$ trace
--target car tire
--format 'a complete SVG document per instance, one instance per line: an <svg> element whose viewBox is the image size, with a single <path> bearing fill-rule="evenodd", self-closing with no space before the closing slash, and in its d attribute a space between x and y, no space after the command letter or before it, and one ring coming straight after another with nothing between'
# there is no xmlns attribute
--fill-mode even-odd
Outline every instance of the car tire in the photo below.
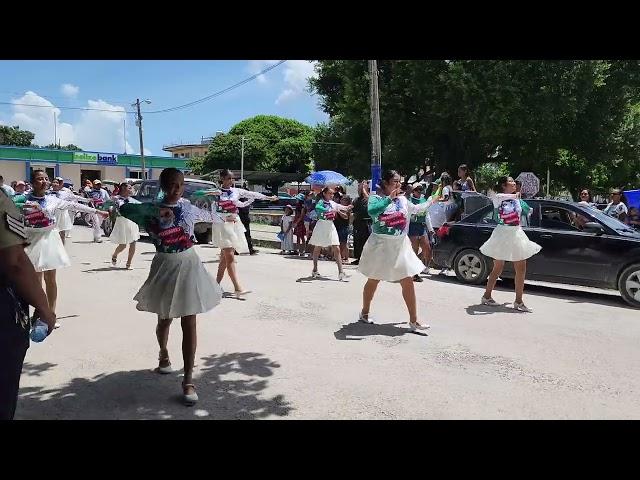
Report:
<svg viewBox="0 0 640 480"><path fill-rule="evenodd" d="M640 262L626 267L619 276L618 288L623 299L630 305L636 308L640 308Z"/></svg>
<svg viewBox="0 0 640 480"><path fill-rule="evenodd" d="M453 269L458 280L464 283L471 284L480 284L485 282L492 268L491 261L477 250L471 249L465 249L457 254L453 263Z"/></svg>

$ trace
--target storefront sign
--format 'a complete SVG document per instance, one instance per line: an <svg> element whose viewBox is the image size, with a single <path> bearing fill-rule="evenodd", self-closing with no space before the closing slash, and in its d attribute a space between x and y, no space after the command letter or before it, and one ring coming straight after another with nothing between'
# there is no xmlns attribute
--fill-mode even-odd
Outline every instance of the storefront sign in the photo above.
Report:
<svg viewBox="0 0 640 480"><path fill-rule="evenodd" d="M97 163L97 155L99 154L94 153L78 152L74 152L73 155L73 162L76 163Z"/></svg>
<svg viewBox="0 0 640 480"><path fill-rule="evenodd" d="M118 155L114 154L102 154L98 153L97 156L97 163L99 164L110 165L116 165L117 163Z"/></svg>
<svg viewBox="0 0 640 480"><path fill-rule="evenodd" d="M73 152L73 163L90 163L102 165L117 165L118 155L116 154L89 153L88 153L89 152Z"/></svg>

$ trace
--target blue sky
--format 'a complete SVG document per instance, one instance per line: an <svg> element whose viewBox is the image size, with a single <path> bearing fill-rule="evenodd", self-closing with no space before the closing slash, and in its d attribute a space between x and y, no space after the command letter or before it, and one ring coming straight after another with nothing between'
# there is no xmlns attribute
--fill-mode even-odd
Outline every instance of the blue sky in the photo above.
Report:
<svg viewBox="0 0 640 480"><path fill-rule="evenodd" d="M170 143L199 141L201 137L213 135L217 131L226 131L239 121L258 114L271 114L295 119L310 126L329 119L318 107L318 98L305 91L307 78L313 74L313 65L306 61L290 60L252 81L209 101L179 111L155 114L145 113L191 102L237 83L273 64L277 60L197 61L0 61L0 102L8 102L12 105L0 104L0 124L16 125L36 133L35 144L44 145L54 142L54 111L57 121L55 126L62 145L73 143L87 150L124 153L126 139L128 153L139 153L138 134L133 114L127 114L136 98L152 100L152 104L143 106L144 143L145 153L164 156L163 145ZM62 106L93 108L98 110L66 110ZM19 104L42 105L47 107L30 107Z"/></svg>

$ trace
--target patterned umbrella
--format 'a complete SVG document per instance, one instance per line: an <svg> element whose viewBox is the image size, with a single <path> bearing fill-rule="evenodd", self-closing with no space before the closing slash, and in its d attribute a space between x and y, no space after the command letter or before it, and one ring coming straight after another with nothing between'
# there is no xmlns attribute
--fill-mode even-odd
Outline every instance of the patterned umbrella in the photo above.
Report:
<svg viewBox="0 0 640 480"><path fill-rule="evenodd" d="M342 185L351 184L350 180L339 173L332 171L327 170L315 172L308 176L304 181L315 186L321 186Z"/></svg>

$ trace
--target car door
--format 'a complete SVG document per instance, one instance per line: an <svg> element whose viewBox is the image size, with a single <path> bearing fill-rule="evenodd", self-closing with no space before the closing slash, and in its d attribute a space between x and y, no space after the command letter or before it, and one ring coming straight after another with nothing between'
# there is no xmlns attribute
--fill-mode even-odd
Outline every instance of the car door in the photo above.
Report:
<svg viewBox="0 0 640 480"><path fill-rule="evenodd" d="M542 250L528 262L528 268L533 276L542 280L572 282L597 285L605 281L609 258L606 254L606 243L598 234L581 231L575 217L581 211L572 208L568 205L539 202L534 209L534 217L532 221L532 226L527 229L530 239L541 246Z"/></svg>

